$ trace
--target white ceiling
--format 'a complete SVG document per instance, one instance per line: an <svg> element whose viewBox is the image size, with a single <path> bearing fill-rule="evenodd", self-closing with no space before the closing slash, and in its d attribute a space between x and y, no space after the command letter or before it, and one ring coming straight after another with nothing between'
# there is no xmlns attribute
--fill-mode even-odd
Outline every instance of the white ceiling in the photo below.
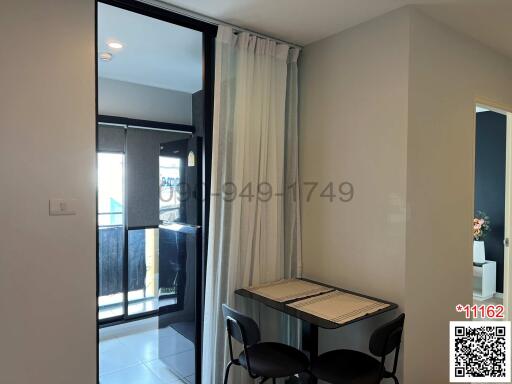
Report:
<svg viewBox="0 0 512 384"><path fill-rule="evenodd" d="M165 2L221 20L236 25L294 43L304 45L321 39L408 4L420 2L425 3L436 3L451 0L164 0Z"/></svg>
<svg viewBox="0 0 512 384"><path fill-rule="evenodd" d="M512 56L512 0L163 0L169 3L220 20L297 44L306 45L406 5L416 5L425 12L456 29L473 37L501 52Z"/></svg>
<svg viewBox="0 0 512 384"><path fill-rule="evenodd" d="M306 45L406 5L414 5L432 17L512 58L512 0L164 0L169 3L195 12L277 38L302 45ZM99 76L108 78L192 93L202 88L202 49L201 34L198 32L99 3L98 30L98 40L99 52L109 51L114 54L112 62L99 62ZM117 52L106 45L109 40L120 40L125 46Z"/></svg>
<svg viewBox="0 0 512 384"><path fill-rule="evenodd" d="M190 93L194 93L202 88L202 33L117 8L99 2L98 9L98 52L109 52L113 54L113 59L109 62L100 61L98 66L99 76L107 78ZM124 46L119 50L111 49L106 44L111 40L120 41Z"/></svg>

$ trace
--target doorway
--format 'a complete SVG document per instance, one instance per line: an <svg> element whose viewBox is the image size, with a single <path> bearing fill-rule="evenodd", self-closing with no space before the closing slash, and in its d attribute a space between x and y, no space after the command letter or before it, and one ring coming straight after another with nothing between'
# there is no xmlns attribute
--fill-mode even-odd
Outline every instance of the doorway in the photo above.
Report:
<svg viewBox="0 0 512 384"><path fill-rule="evenodd" d="M510 166L510 137L508 112L488 105L477 104L476 108L475 165L475 171L473 231L473 299L475 305L498 306L504 305L506 314L508 295L508 278L509 251L508 242L510 227L510 204L509 189L511 167Z"/></svg>
<svg viewBox="0 0 512 384"><path fill-rule="evenodd" d="M98 363L98 381L104 384L122 383L200 383L204 276L208 207L210 168L213 82L213 45L216 27L163 9L128 0L106 0L97 2L97 101L97 180L98 184L97 245Z"/></svg>

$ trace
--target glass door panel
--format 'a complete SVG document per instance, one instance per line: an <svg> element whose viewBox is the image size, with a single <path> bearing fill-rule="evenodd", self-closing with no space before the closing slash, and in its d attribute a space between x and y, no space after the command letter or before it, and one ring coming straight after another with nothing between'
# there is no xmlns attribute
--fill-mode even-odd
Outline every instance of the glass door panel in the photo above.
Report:
<svg viewBox="0 0 512 384"><path fill-rule="evenodd" d="M179 132L138 128L128 126L126 139L127 205L127 266L126 270L127 292L127 316L145 314L156 311L163 305L172 306L177 304L177 284L182 275L178 272L182 263L174 257L175 253L162 252L162 240L160 236L159 226L163 223L168 223L183 220L183 208L180 184L185 165L184 158L187 154L187 144L191 135ZM162 148L167 148L167 143L172 143L172 156L162 157Z"/></svg>
<svg viewBox="0 0 512 384"><path fill-rule="evenodd" d="M123 184L124 176L124 154L116 153L101 153L97 154L98 166L98 235L99 257L99 293L98 297L99 313L99 320L104 320L124 315L123 263L124 257L124 190Z"/></svg>
<svg viewBox="0 0 512 384"><path fill-rule="evenodd" d="M201 186L201 160L199 155L200 139L195 136L189 139L165 143L161 146L160 157L160 184L161 188L160 199L160 216L161 220L159 232L160 287L159 306L159 357L171 371L176 371L182 377L193 377L200 361L200 348L196 348L200 343L197 330L201 325L198 309L199 302L197 293L201 288L201 244L202 234L199 215L201 211L202 195ZM190 346L180 356L173 359L165 358L168 335L172 335L181 344Z"/></svg>

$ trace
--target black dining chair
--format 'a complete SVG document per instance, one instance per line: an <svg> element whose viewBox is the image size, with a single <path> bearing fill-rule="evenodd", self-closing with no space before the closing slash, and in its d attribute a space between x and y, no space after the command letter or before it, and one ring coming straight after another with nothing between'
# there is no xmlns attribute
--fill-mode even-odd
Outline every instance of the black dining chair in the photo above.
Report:
<svg viewBox="0 0 512 384"><path fill-rule="evenodd" d="M392 378L396 384L399 384L396 372L403 329L405 317L405 314L401 314L395 319L383 325L374 331L370 338L369 347L371 353L379 358L379 360L367 354L353 350L336 350L330 351L319 356L312 364L311 370L314 376L331 384L378 384L385 378ZM385 365L386 356L395 350L393 368L391 372L387 371Z"/></svg>
<svg viewBox="0 0 512 384"><path fill-rule="evenodd" d="M254 320L223 304L223 312L226 322L230 355L230 360L226 367L224 379L224 384L227 384L230 369L233 364L245 368L253 379L261 378L260 384L271 378L274 384L276 378L286 378L306 371L309 365L309 361L306 355L297 349L281 343L271 342L260 342L260 331L258 326ZM243 350L236 359L233 353L232 339L236 340L243 345Z"/></svg>

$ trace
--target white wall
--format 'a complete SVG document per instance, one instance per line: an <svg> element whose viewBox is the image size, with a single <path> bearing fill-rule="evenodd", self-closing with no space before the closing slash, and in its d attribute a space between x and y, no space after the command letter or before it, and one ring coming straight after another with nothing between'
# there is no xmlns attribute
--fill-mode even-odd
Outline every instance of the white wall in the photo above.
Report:
<svg viewBox="0 0 512 384"><path fill-rule="evenodd" d="M354 199L349 203L332 203L316 194L310 202L303 202L303 243L305 276L397 302L406 313L404 372L404 383L409 384L448 384L448 347L449 321L460 319L454 308L457 303L472 303L471 219L473 214L475 100L487 100L512 111L512 61L430 19L413 8L404 8L304 48L301 70L301 164L303 181L352 181L355 187ZM338 332L326 331L321 333L321 350L348 346L365 349L368 337L375 324L364 322Z"/></svg>
<svg viewBox="0 0 512 384"><path fill-rule="evenodd" d="M95 183L94 0L74 1L64 0L20 2L15 0L5 0L0 13L0 43L2 50L0 81L2 92L0 103L0 218L0 382L11 384L90 384L96 381L95 258ZM78 199L76 216L48 217L48 201L49 197L72 197Z"/></svg>
<svg viewBox="0 0 512 384"><path fill-rule="evenodd" d="M470 225L473 215L475 123L475 98L487 99L503 106L512 106L512 61L430 19L415 10L411 14L411 41L407 180L407 199L408 221L407 227L406 298L407 325L405 342L407 382L417 384L448 383L448 321L460 318L453 309L457 303L472 303L472 230Z"/></svg>
<svg viewBox="0 0 512 384"><path fill-rule="evenodd" d="M407 11L398 11L306 47L301 55L300 71L300 161L302 182L317 181L319 186L310 201L304 201L302 206L303 228L303 276L392 301L403 306L405 298L405 224L408 84L409 20ZM367 349L369 334L377 324L397 314L391 314L333 331L321 332L320 351L348 346ZM353 183L355 190L353 201L345 203L319 196L322 189L331 181L337 186L342 180Z"/></svg>
<svg viewBox="0 0 512 384"><path fill-rule="evenodd" d="M98 109L100 114L163 122L192 125L192 94L183 92L147 86L121 81L103 78L99 78L98 85Z"/></svg>

